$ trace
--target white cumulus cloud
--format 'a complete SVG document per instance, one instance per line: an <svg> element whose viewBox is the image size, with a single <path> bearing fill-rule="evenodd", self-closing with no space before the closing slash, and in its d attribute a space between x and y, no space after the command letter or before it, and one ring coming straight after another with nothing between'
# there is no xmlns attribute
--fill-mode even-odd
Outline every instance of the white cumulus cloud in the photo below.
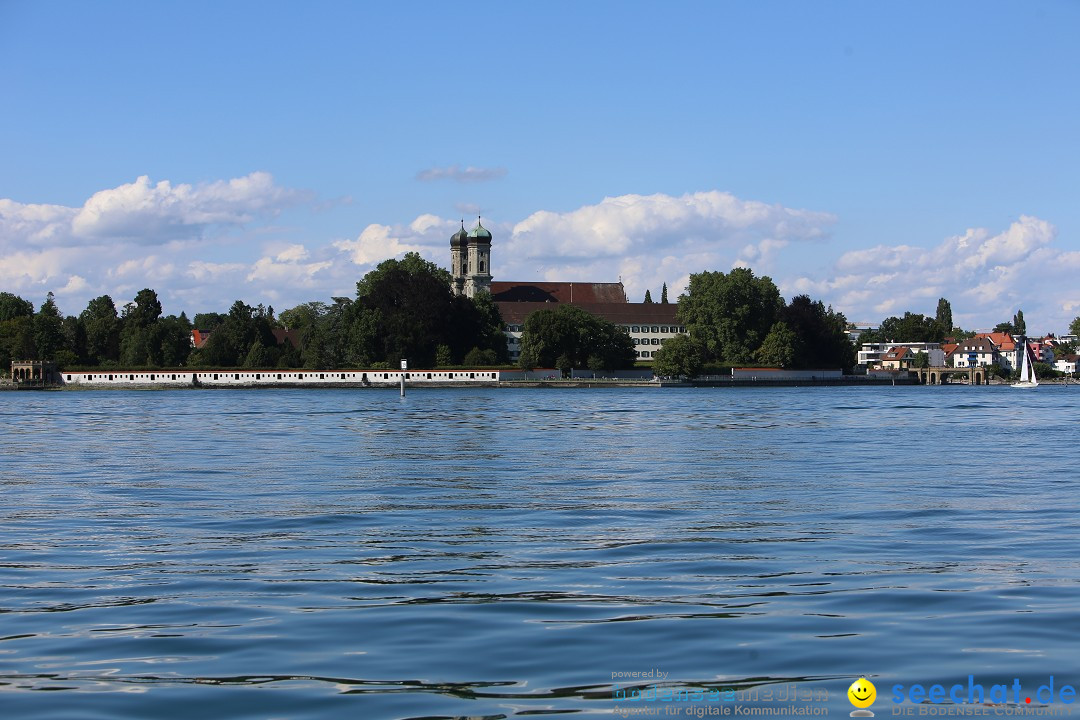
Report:
<svg viewBox="0 0 1080 720"><path fill-rule="evenodd" d="M690 273L706 270L726 270L736 266L752 266L760 274L769 271L783 248L796 241L824 240L837 219L831 214L742 199L726 192L710 191L674 196L665 194L617 196L564 213L538 211L514 225L506 251L523 269L529 264L548 266L544 276L603 267L609 271L589 279L613 281L621 278L631 299L639 302L648 288L656 299L664 282L668 283L671 302L685 289Z"/></svg>
<svg viewBox="0 0 1080 720"><path fill-rule="evenodd" d="M889 315L909 311L933 315L938 297L947 297L952 305L954 320L966 328L986 328L1008 319L1019 309L1023 309L1029 328L1038 332L1062 331L1071 319L1068 303L1076 297L1075 278L1080 266L1080 252L1055 248L1056 227L1038 217L1023 216L998 233L986 228L972 228L928 248L911 245L881 246L848 252L839 257L826 277L798 276L782 285L785 290L810 294L830 302L854 320L878 321Z"/></svg>
<svg viewBox="0 0 1080 720"><path fill-rule="evenodd" d="M676 196L662 194L610 197L597 204L585 206L567 213L537 212L515 225L512 239L522 250L531 245L535 255L551 252L567 257L616 256L644 249L717 246L730 247L763 240L783 241L824 237L836 218L828 213L794 209L750 200L742 200L727 192L709 191Z"/></svg>
<svg viewBox="0 0 1080 720"><path fill-rule="evenodd" d="M252 221L257 214L274 213L299 199L300 193L277 186L268 172L254 172L244 177L217 181L202 185L172 184L166 179L152 185L148 176L140 176L135 182L95 193L76 214L72 221L73 234L79 238L102 238L123 239L146 244L157 244L177 238L199 236L206 227L213 225L241 225Z"/></svg>
<svg viewBox="0 0 1080 720"><path fill-rule="evenodd" d="M407 225L392 226L379 224L368 224L356 239L335 241L333 246L347 255L352 263L359 266L372 266L388 258L399 257L409 252L417 252L440 264L447 265L449 254L449 237L457 229L456 221L440 219L436 216L424 214ZM445 257L438 255L437 248L446 244Z"/></svg>
<svg viewBox="0 0 1080 720"><path fill-rule="evenodd" d="M91 296L105 292L119 296L129 288L158 287L167 295L170 288L180 291L203 278L214 281L231 263L213 263L214 247L202 247L199 260L190 259L190 240L196 241L220 232L243 227L278 214L282 209L308 199L307 193L278 186L268 172L254 172L246 176L193 185L165 180L154 182L144 175L129 183L95 192L79 207L25 203L0 197L0 282L3 290L33 296L53 289L68 312L77 312ZM284 249L287 260L295 249ZM154 247L154 252L147 255L145 247Z"/></svg>

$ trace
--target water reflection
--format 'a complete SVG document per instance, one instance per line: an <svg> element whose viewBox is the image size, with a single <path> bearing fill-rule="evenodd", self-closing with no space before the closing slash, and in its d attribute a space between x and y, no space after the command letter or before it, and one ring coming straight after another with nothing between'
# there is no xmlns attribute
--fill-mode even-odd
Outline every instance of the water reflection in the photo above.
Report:
<svg viewBox="0 0 1080 720"><path fill-rule="evenodd" d="M1080 450L1039 429L1047 416L1074 425L1080 411L1053 387L1013 414L1028 421L1003 425L989 411L1001 402L994 388L909 388L903 394L829 387L811 390L626 392L425 391L401 401L391 392L325 391L17 394L4 411L30 422L1 440L6 464L0 482L0 682L15 716L80 714L78 697L91 693L104 717L187 717L189 705L226 708L230 716L509 717L548 713L611 715L614 670L662 667L678 685L701 688L754 687L796 682L831 688L839 712L851 673L873 672L886 683L926 680L926 658L933 657L935 677L966 677L975 657L984 675L1049 675L1071 667L1075 591L1080 578L1070 476L1039 471L1000 443L1075 466ZM31 451L26 429L66 439L45 453Z"/></svg>

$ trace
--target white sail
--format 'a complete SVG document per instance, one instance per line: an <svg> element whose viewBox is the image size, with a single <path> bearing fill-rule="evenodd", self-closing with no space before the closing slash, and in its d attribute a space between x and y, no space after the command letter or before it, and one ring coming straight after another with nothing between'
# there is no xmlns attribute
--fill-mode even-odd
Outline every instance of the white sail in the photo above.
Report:
<svg viewBox="0 0 1080 720"><path fill-rule="evenodd" d="M1022 338L1022 349L1020 374L1018 382L1013 384L1013 387L1019 387L1026 388L1038 386L1038 382L1034 372L1033 365L1029 358L1030 349L1027 343L1026 338Z"/></svg>

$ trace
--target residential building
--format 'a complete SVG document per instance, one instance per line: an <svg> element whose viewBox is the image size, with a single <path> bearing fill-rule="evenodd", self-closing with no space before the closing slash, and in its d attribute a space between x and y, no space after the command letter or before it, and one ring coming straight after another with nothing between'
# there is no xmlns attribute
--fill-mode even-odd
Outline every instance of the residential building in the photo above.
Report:
<svg viewBox="0 0 1080 720"><path fill-rule="evenodd" d="M1053 343L1043 339L1029 342L1029 346L1031 350L1031 355L1036 361L1045 363L1050 365L1054 364L1055 353L1054 352Z"/></svg>
<svg viewBox="0 0 1080 720"><path fill-rule="evenodd" d="M1053 364L1054 369L1061 372L1074 375L1077 371L1078 360L1080 360L1080 356L1073 354L1067 354L1056 358Z"/></svg>
<svg viewBox="0 0 1080 720"><path fill-rule="evenodd" d="M901 346L891 348L882 356L879 362L881 369L900 370L911 369L915 364L915 353L911 351L908 347Z"/></svg>
<svg viewBox="0 0 1080 720"><path fill-rule="evenodd" d="M892 349L902 347L907 348L913 355L922 352L928 353L931 366L939 367L945 364L945 355L939 343L914 342L886 343L863 343L857 353L857 364L861 366L880 368L886 354Z"/></svg>
<svg viewBox="0 0 1080 720"><path fill-rule="evenodd" d="M872 330L876 330L879 326L875 324L854 322L850 322L846 324L845 333L849 341L853 344L858 344L859 337L865 332Z"/></svg>
<svg viewBox="0 0 1080 720"><path fill-rule="evenodd" d="M1011 334L1004 332L977 333L973 338L985 338L995 347L997 356L995 361L1000 367L1012 371L1018 369L1020 365L1020 345ZM996 363L985 363L987 365Z"/></svg>
<svg viewBox="0 0 1080 720"><path fill-rule="evenodd" d="M987 367L991 365L998 365L1004 367L1001 360L1002 356L998 348L986 334L980 334L960 342L952 354L954 367L960 368L977 367Z"/></svg>

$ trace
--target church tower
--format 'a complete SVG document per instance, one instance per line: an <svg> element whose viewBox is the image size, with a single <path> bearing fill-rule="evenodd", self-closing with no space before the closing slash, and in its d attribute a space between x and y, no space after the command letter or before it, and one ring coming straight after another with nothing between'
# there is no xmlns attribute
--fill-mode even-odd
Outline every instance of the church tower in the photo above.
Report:
<svg viewBox="0 0 1080 720"><path fill-rule="evenodd" d="M451 258L452 294L459 296L464 294L465 280L467 273L466 247L468 234L464 227L462 219L461 229L450 238Z"/></svg>
<svg viewBox="0 0 1080 720"><path fill-rule="evenodd" d="M490 292L492 277L490 270L491 234L481 223L479 217L476 227L466 234L463 224L461 230L451 238L451 271L454 293L472 298L479 292Z"/></svg>

